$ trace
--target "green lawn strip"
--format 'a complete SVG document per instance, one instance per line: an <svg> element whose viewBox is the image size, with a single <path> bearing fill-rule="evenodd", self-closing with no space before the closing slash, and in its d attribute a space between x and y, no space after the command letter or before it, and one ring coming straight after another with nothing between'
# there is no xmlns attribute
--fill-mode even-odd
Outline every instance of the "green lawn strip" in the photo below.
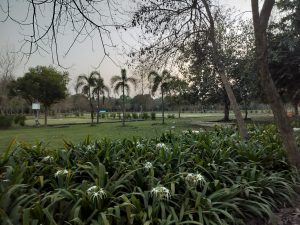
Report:
<svg viewBox="0 0 300 225"><path fill-rule="evenodd" d="M62 146L63 140L67 140L76 143L81 142L88 134L93 139L99 139L103 138L116 139L127 138L131 139L134 137L155 137L160 135L167 130L173 130L176 132L190 128L194 128L191 125L191 119L181 119L179 120L169 119L165 125L162 125L159 120L155 121L150 121L128 122L125 127L121 127L121 123L104 123L92 126L88 124L80 125L74 125L57 127L57 126L44 128L46 127L35 128L31 127L9 129L0 131L0 146L1 152L7 147L10 141L15 137L17 141L26 142L33 144L39 141L43 141L53 148Z"/></svg>

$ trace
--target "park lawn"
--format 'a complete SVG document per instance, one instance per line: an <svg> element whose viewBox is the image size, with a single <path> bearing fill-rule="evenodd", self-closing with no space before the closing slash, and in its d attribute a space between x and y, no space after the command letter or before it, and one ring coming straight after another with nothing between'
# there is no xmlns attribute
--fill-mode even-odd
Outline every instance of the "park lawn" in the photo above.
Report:
<svg viewBox="0 0 300 225"><path fill-rule="evenodd" d="M21 127L4 130L0 130L0 152L4 151L9 144L11 140L15 139L20 142L26 142L32 144L41 141L45 143L51 148L61 147L64 140L71 141L77 144L89 135L93 139L99 139L103 138L116 139L127 138L131 139L134 137L146 137L151 138L159 136L163 132L171 130L178 132L194 127L191 124L192 119L185 118L187 119L167 119L165 125L162 125L160 120L153 121L149 121L127 122L125 127L121 127L121 123L104 123L93 126L86 124L71 125L42 127L38 128L30 127L21 128Z"/></svg>
<svg viewBox="0 0 300 225"><path fill-rule="evenodd" d="M0 130L0 152L7 148L11 140L15 139L20 142L26 142L32 144L41 141L48 144L49 148L54 148L61 147L64 140L71 141L77 144L89 135L94 139L99 139L104 138L115 139L139 137L153 138L161 135L161 133L170 130L177 132L189 129L197 129L201 127L207 128L207 126L201 126L201 122L216 121L222 119L223 115L222 113L183 113L181 119L166 119L166 125L161 125L161 118L158 118L154 121L149 120L145 121L127 122L126 127L122 127L120 122L116 120L112 123L101 123L95 126L90 126L88 118L81 119L79 118L49 118L48 124L53 126L36 128L32 127L33 121L33 117L26 121L27 127L16 127L6 130ZM268 114L251 114L250 117L256 121L269 119L272 117ZM108 120L100 120L103 121L112 122ZM233 118L232 113L229 117ZM43 122L42 118L39 122Z"/></svg>

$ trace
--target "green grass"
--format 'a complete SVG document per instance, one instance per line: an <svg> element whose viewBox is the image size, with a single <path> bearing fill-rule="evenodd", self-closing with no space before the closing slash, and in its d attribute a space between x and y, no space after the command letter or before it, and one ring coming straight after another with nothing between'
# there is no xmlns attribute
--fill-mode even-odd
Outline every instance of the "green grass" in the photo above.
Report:
<svg viewBox="0 0 300 225"><path fill-rule="evenodd" d="M87 114L81 118L54 118L49 117L48 124L53 126L37 128L33 127L34 122L33 117L28 117L26 121L26 127L16 127L6 130L0 130L0 153L7 147L11 140L15 138L20 142L27 142L33 144L38 141L42 141L48 144L49 147L54 148L61 146L64 140L72 141L72 142L77 143L84 139L88 135L94 139L107 138L114 139L127 138L131 139L134 137L148 137L150 138L159 136L163 132L171 129L172 126L175 126L174 132L188 129L192 129L201 127L201 122L214 121L222 119L223 115L222 113L183 113L181 119L166 119L166 125L161 125L161 118L157 118L155 121L147 120L149 121L130 122L126 123L126 127L122 127L116 118L115 123L101 123L95 126L91 126L87 123L91 122ZM271 118L269 114L252 114L249 116L255 120L268 120ZM108 122L112 120L101 120L100 122L106 121ZM39 122L43 123L43 118L41 118ZM159 117L162 115L158 114L156 115ZM234 118L232 114L230 118ZM74 124L72 125L65 125L67 124Z"/></svg>
<svg viewBox="0 0 300 225"><path fill-rule="evenodd" d="M22 142L25 141L32 144L38 141L43 141L53 148L62 146L63 140L67 140L76 143L82 140L89 135L93 139L109 138L114 139L140 137L155 137L161 135L162 132L172 129L176 132L190 128L192 128L191 124L191 119L184 119L176 120L168 119L165 125L160 124L160 121L150 121L128 122L125 127L121 127L121 123L105 123L92 126L88 124L84 124L64 126L58 127L56 126L44 128L46 127L35 128L31 127L21 128L15 128L7 130L0 130L0 152L7 147L10 141L14 138L18 141ZM171 127L175 125L175 129Z"/></svg>

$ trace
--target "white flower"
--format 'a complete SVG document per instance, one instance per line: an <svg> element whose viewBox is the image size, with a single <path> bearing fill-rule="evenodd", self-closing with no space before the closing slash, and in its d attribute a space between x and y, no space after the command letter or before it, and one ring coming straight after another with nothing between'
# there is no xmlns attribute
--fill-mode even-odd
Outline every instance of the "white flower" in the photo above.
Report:
<svg viewBox="0 0 300 225"><path fill-rule="evenodd" d="M191 185L194 186L195 186L199 183L201 185L205 183L205 179L204 176L199 173L188 173L186 177L185 178L186 182Z"/></svg>
<svg viewBox="0 0 300 225"><path fill-rule="evenodd" d="M144 164L144 168L147 170L151 169L153 166L151 162L147 162Z"/></svg>
<svg viewBox="0 0 300 225"><path fill-rule="evenodd" d="M58 170L55 174L54 176L56 177L68 174L68 170L64 169L62 170Z"/></svg>
<svg viewBox="0 0 300 225"><path fill-rule="evenodd" d="M136 143L136 148L137 148L141 149L145 146L139 142Z"/></svg>
<svg viewBox="0 0 300 225"><path fill-rule="evenodd" d="M171 196L170 191L166 188L162 186L158 186L158 187L153 188L151 191L152 196L155 196L157 199L162 200L169 200L169 199Z"/></svg>
<svg viewBox="0 0 300 225"><path fill-rule="evenodd" d="M192 130L191 132L194 134L199 134L201 132L198 130Z"/></svg>
<svg viewBox="0 0 300 225"><path fill-rule="evenodd" d="M168 147L163 143L157 143L156 145L156 149L159 149L168 150Z"/></svg>
<svg viewBox="0 0 300 225"><path fill-rule="evenodd" d="M300 131L300 128L293 128L293 131Z"/></svg>
<svg viewBox="0 0 300 225"><path fill-rule="evenodd" d="M93 201L99 199L97 198L101 199L105 199L107 195L104 189L102 188L97 187L99 186L93 186L87 189L87 191L88 196L93 200Z"/></svg>
<svg viewBox="0 0 300 225"><path fill-rule="evenodd" d="M175 126L171 126L171 129L175 129Z"/></svg>
<svg viewBox="0 0 300 225"><path fill-rule="evenodd" d="M54 159L53 157L48 155L49 156L43 157L44 158L40 161L44 162L48 162L51 163L55 160Z"/></svg>
<svg viewBox="0 0 300 225"><path fill-rule="evenodd" d="M182 133L184 134L188 134L190 132L187 130L183 130Z"/></svg>

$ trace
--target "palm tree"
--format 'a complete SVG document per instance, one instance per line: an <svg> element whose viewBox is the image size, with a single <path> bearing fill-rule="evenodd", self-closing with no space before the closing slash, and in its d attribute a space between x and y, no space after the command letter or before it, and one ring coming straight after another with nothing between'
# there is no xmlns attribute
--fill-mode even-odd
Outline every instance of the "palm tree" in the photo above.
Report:
<svg viewBox="0 0 300 225"><path fill-rule="evenodd" d="M105 93L109 94L109 89L104 83L104 81L100 74L100 73L95 71L93 74L95 79L95 84L93 90L93 94L96 95L97 101L97 124L99 123L99 119L100 101L100 95L104 96L103 97L103 106L104 104Z"/></svg>
<svg viewBox="0 0 300 225"><path fill-rule="evenodd" d="M121 76L116 75L111 78L111 85L115 92L118 94L119 90L122 89L122 112L123 116L122 121L122 125L125 126L125 88L126 90L128 95L130 88L129 83L134 84L132 85L136 86L136 79L132 77L127 77L127 74L126 69L121 69Z"/></svg>
<svg viewBox="0 0 300 225"><path fill-rule="evenodd" d="M75 89L77 93L80 88L81 88L81 92L88 98L90 104L91 112L91 125L93 125L94 119L94 112L93 99L93 95L92 90L94 86L95 88L96 82L95 76L99 73L95 71L92 71L89 76L85 75L85 74L78 76L76 85Z"/></svg>
<svg viewBox="0 0 300 225"><path fill-rule="evenodd" d="M149 81L152 83L152 89L151 91L153 96L158 89L160 85L160 89L162 98L162 122L164 125L164 95L168 88L169 84L172 79L172 77L168 71L167 70L163 70L162 74L160 75L155 71L151 71L149 75L148 76Z"/></svg>

